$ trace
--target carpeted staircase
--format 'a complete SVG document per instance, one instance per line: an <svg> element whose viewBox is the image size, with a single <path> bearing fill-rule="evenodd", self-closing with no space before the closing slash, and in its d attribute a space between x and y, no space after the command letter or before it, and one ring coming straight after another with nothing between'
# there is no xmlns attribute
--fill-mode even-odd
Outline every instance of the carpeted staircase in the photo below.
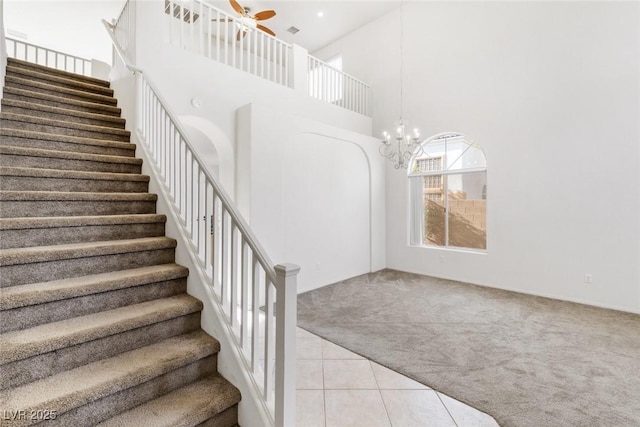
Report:
<svg viewBox="0 0 640 427"><path fill-rule="evenodd" d="M240 392L217 373L218 342L200 329L201 302L186 294L187 269L174 263L175 240L164 237L165 216L155 214L156 196L148 193L149 176L140 175L142 161L134 157L135 150L108 82L55 70L9 58L0 118L0 418L0 425L27 425L48 419L46 426L82 426L98 424L106 426L236 426Z"/></svg>

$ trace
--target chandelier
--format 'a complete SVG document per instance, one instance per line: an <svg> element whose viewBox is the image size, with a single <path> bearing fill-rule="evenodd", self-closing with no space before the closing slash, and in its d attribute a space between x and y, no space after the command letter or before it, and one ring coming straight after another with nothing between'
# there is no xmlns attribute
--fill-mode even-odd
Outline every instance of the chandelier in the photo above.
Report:
<svg viewBox="0 0 640 427"><path fill-rule="evenodd" d="M419 131L416 127L413 130L413 135L407 131L408 121L401 118L395 123L396 127L396 135L392 138L390 134L386 131L383 132L383 140L381 141L380 152L384 157L393 162L396 169L406 169L410 159L414 154L419 154L422 150Z"/></svg>
<svg viewBox="0 0 640 427"><path fill-rule="evenodd" d="M410 158L414 155L420 155L423 150L419 138L420 134L418 129L414 128L412 134L408 128L408 121L403 118L403 31L404 23L403 14L404 14L402 1L401 0L400 12L401 16L400 29L400 116L399 120L395 122L396 134L397 135L393 136L385 130L382 135L383 137L379 150L381 155L393 162L396 169L407 169Z"/></svg>

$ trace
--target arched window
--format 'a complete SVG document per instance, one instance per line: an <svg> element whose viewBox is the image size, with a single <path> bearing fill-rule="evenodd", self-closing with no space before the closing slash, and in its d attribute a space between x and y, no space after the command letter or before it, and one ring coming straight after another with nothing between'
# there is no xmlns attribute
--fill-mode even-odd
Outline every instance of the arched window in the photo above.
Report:
<svg viewBox="0 0 640 427"><path fill-rule="evenodd" d="M416 245L463 248L481 250L486 250L486 222L487 168L485 155L481 148L468 138L458 133L443 133L433 136L422 143L421 148L410 160L408 171L410 186L410 244Z"/></svg>

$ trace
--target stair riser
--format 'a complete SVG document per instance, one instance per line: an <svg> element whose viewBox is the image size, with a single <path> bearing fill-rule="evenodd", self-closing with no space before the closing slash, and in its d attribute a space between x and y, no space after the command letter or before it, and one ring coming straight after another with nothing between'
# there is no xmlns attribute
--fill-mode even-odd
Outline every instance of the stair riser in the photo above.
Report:
<svg viewBox="0 0 640 427"><path fill-rule="evenodd" d="M133 181L78 179L52 178L42 177L14 176L9 176L5 175L0 177L0 190L11 191L54 191L77 192L112 192L135 193L143 193L148 191L148 183L141 181Z"/></svg>
<svg viewBox="0 0 640 427"><path fill-rule="evenodd" d="M51 95L73 100L88 102L112 106L116 106L118 101L114 98L110 98L100 95L77 91L72 91L53 86L45 87L38 87L36 81L32 86L30 81L22 81L18 82L10 80L10 77L6 77L5 87L20 89L25 90L39 94Z"/></svg>
<svg viewBox="0 0 640 427"><path fill-rule="evenodd" d="M3 95L5 99L15 100L27 102L35 104L43 105L90 113L107 115L115 117L120 117L120 110L113 107L106 106L102 104L94 104L78 105L74 103L63 102L64 99L45 99L39 96L40 94L36 93L32 94L34 96L29 96L8 92Z"/></svg>
<svg viewBox="0 0 640 427"><path fill-rule="evenodd" d="M54 68L48 68L28 62L17 60L13 58L8 58L7 62L11 67L28 71L34 71L40 73L74 80L108 88L110 86L110 82L78 74L68 72Z"/></svg>
<svg viewBox="0 0 640 427"><path fill-rule="evenodd" d="M233 427L237 426L238 414L238 405L236 404L206 421L202 423L197 425L197 427Z"/></svg>
<svg viewBox="0 0 640 427"><path fill-rule="evenodd" d="M22 167L52 169L81 171L100 172L140 174L141 170L141 164L116 163L100 162L96 161L34 156L9 154L2 153L0 156L0 166Z"/></svg>
<svg viewBox="0 0 640 427"><path fill-rule="evenodd" d="M14 387L34 381L99 360L104 359L172 337L199 329L201 320L200 312L187 315L132 330L124 333L118 334L70 347L64 348L23 360L2 365L2 375L3 381L0 381L0 389Z"/></svg>
<svg viewBox="0 0 640 427"><path fill-rule="evenodd" d="M6 75L46 84L58 87L81 91L89 93L107 96L113 96L113 90L102 86L97 86L90 83L69 79L51 74L37 72L41 75L36 75L33 71L22 68L17 68L9 67L6 72Z"/></svg>
<svg viewBox="0 0 640 427"><path fill-rule="evenodd" d="M41 111L37 109L28 108L10 105L3 105L2 111L36 117L45 118L62 121L83 124L98 126L111 127L117 129L125 129L125 124L124 120L119 120L117 121L105 119L88 117L80 117L63 113L45 111Z"/></svg>
<svg viewBox="0 0 640 427"><path fill-rule="evenodd" d="M58 414L55 420L47 422L47 427L59 426L64 427L72 425L76 427L92 426L99 422L188 384L203 378L216 372L217 356L213 355L170 372L134 387L123 390L70 411Z"/></svg>
<svg viewBox="0 0 640 427"><path fill-rule="evenodd" d="M70 127L69 128L60 126L27 122L7 119L0 120L0 125L9 129L16 129L26 131L32 131L44 133L49 133L59 135L63 135L111 141L129 142L130 136L129 134L117 134L104 131L75 129Z"/></svg>
<svg viewBox="0 0 640 427"><path fill-rule="evenodd" d="M36 200L34 201L0 201L0 210L4 218L32 217L55 216L53 217L68 216L107 215L142 214L152 214L156 213L156 201L131 201L127 200L121 201L44 201Z"/></svg>
<svg viewBox="0 0 640 427"><path fill-rule="evenodd" d="M101 293L30 306L17 308L0 312L0 333L14 330L27 328L47 323L54 322L78 316L82 316L129 305L180 294L186 292L186 278L168 281L164 281L146 285L138 286Z"/></svg>
<svg viewBox="0 0 640 427"><path fill-rule="evenodd" d="M134 157L135 153L135 149L131 149L116 147L70 142L38 139L36 138L25 138L14 136L10 136L0 135L0 145L7 146L16 146L28 148L36 148L60 151L77 152L82 153Z"/></svg>
<svg viewBox="0 0 640 427"><path fill-rule="evenodd" d="M77 258L25 264L9 265L0 266L0 286L12 286L61 279L128 269L159 264L166 264L174 262L174 248L105 255L101 255L85 258Z"/></svg>
<svg viewBox="0 0 640 427"><path fill-rule="evenodd" d="M165 236L164 222L148 223L71 226L67 227L22 229L12 230L0 230L0 249L30 247L96 241L100 241Z"/></svg>

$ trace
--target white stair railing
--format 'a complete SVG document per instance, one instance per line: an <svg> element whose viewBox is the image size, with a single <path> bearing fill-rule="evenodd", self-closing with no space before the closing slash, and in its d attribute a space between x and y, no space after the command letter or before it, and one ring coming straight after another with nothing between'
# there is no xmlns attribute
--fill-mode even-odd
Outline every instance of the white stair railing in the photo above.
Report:
<svg viewBox="0 0 640 427"><path fill-rule="evenodd" d="M295 426L295 378L297 275L299 267L289 264L274 266L231 200L194 149L184 129L147 75L129 64L116 39L113 25L103 21L112 39L116 51L128 67L136 76L136 134L167 199L189 243L190 254L214 298L213 302L222 316L236 350L274 425L280 427Z"/></svg>
<svg viewBox="0 0 640 427"><path fill-rule="evenodd" d="M57 69L87 76L91 76L91 60L50 49L39 46L12 38L6 37L6 44L8 57L14 58Z"/></svg>
<svg viewBox="0 0 640 427"><path fill-rule="evenodd" d="M123 54L130 58L135 58L135 40L136 36L135 9L135 4L131 1L126 1L124 6L117 19L110 25L109 25L113 32L115 39Z"/></svg>

